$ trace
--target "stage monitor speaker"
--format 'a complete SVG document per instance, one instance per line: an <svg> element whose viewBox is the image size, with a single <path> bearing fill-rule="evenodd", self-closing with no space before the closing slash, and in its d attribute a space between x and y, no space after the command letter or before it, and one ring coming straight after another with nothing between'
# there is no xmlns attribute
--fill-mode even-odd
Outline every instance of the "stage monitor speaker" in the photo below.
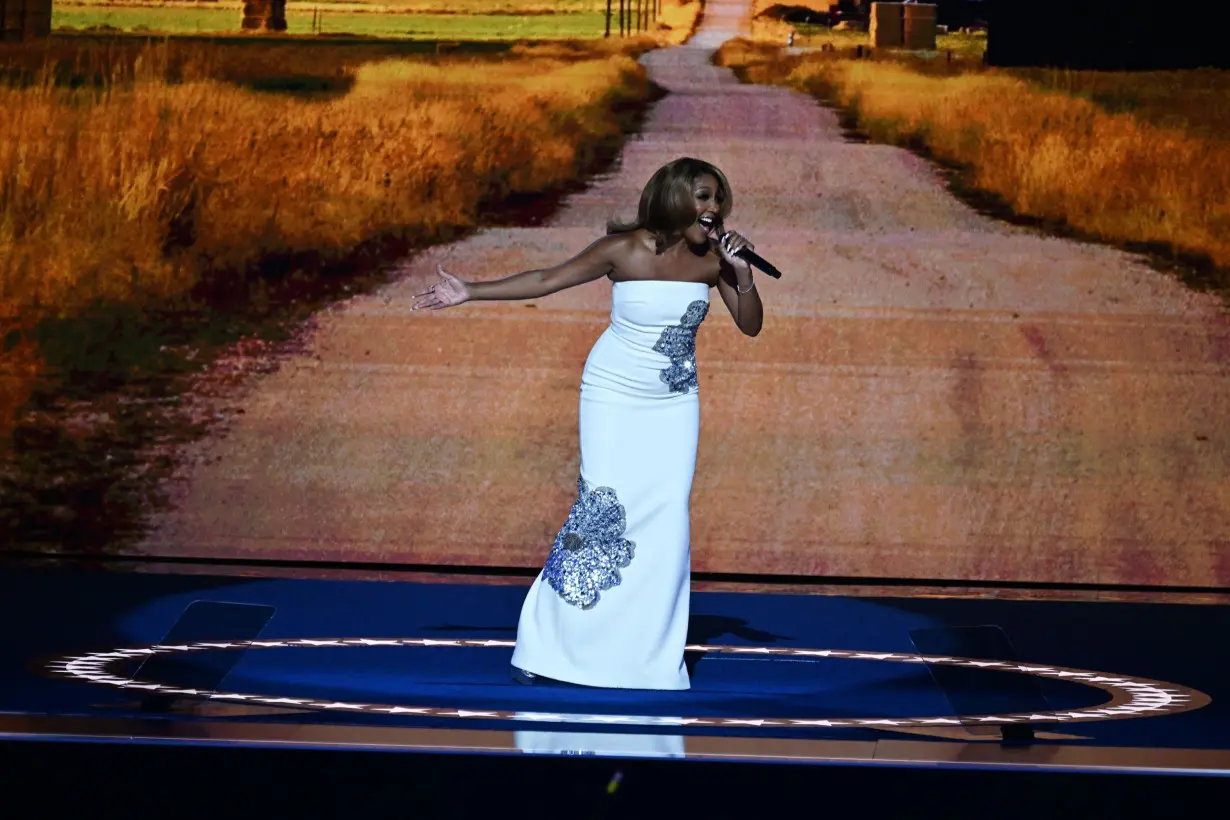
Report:
<svg viewBox="0 0 1230 820"><path fill-rule="evenodd" d="M1033 728L1026 723L1006 724L979 721L978 716L1017 713L1027 714L1053 710L1037 678L992 667L970 667L926 662L932 678L949 703L953 715L960 716L967 731L974 735L998 735L1006 742L1029 742L1034 738ZM924 657L957 657L1018 664L1022 662L1006 632L998 625L945 627L910 630L910 638L919 654Z"/></svg>
<svg viewBox="0 0 1230 820"><path fill-rule="evenodd" d="M204 643L219 644L216 650L205 648L148 655L133 674L133 680L143 683L155 683L174 689L196 692L198 697L215 694L247 650L245 645L257 639L275 613L274 606L210 601L195 601L187 607L159 642L160 646L182 646ZM177 699L175 692L152 691L142 698L141 709L148 712L167 712ZM240 646L231 649L227 644Z"/></svg>

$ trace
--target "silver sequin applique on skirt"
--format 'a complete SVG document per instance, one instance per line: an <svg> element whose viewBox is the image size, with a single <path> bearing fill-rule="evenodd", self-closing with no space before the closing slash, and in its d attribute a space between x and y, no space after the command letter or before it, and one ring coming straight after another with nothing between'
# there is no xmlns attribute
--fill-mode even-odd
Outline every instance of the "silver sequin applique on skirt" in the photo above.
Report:
<svg viewBox="0 0 1230 820"><path fill-rule="evenodd" d="M709 302L698 300L691 303L682 317L679 325L667 327L652 349L670 359L670 365L661 371L660 377L673 393L685 393L698 387L695 358L696 340L697 329L707 314Z"/></svg>
<svg viewBox="0 0 1230 820"><path fill-rule="evenodd" d="M543 577L565 602L583 609L590 609L598 602L601 592L618 585L621 579L619 571L631 563L635 545L623 537L626 525L625 511L612 488L604 487L589 489L584 479L578 477L578 497L556 539L545 564Z"/></svg>

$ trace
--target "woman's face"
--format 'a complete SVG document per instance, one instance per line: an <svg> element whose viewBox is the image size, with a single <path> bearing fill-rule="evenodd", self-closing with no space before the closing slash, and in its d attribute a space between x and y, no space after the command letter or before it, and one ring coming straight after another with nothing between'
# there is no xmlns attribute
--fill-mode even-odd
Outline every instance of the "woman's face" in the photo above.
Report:
<svg viewBox="0 0 1230 820"><path fill-rule="evenodd" d="M683 231L684 238L693 245L703 244L708 239L716 240L720 234L721 228L719 213L721 205L718 199L719 189L719 182L712 174L702 174L693 181L692 189L696 210L696 220Z"/></svg>

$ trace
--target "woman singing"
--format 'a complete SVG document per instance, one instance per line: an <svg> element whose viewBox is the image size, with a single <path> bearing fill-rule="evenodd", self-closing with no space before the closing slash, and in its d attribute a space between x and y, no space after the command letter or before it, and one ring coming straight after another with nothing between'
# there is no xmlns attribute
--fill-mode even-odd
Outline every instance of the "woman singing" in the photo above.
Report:
<svg viewBox="0 0 1230 820"><path fill-rule="evenodd" d="M690 688L684 657L689 611L690 555L689 502L699 435L699 407L695 352L696 331L708 312L710 289L716 287L739 329L750 337L760 333L763 309L748 264L735 255L749 243L736 232L723 233L721 225L732 209L732 193L723 172L705 161L682 157L657 170L642 192L635 222L609 224L608 234L571 259L551 268L524 272L491 282L465 282L438 267L441 282L416 298L414 309L440 309L473 300L517 300L538 298L606 276L613 282L610 324L592 347L581 378L579 421L581 463L576 500L523 604L512 661L514 677L526 683L547 679L597 687L674 690Z"/></svg>

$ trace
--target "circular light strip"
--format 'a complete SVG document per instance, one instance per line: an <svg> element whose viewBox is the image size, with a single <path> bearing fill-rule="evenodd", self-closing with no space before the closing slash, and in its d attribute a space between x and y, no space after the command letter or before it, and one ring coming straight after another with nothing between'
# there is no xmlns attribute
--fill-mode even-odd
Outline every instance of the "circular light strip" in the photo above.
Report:
<svg viewBox="0 0 1230 820"><path fill-rule="evenodd" d="M897 653L745 646L689 645L687 651L714 654L808 658L837 658L989 669L1074 682L1104 690L1111 699L1100 706L1068 710L961 716L889 718L754 718L680 717L526 712L333 701L229 692L211 692L116 676L107 671L116 663L158 654L247 649L391 646L424 647L512 648L512 640L458 639L454 640L345 638L191 643L182 645L155 645L70 656L50 662L46 668L55 675L123 688L230 702L245 702L341 712L410 715L437 718L471 718L552 723L583 723L613 725L748 727L920 727L975 724L1066 723L1156 716L1195 710L1211 702L1209 695L1181 685L1140 678L1061 667L945 656L929 656Z"/></svg>

